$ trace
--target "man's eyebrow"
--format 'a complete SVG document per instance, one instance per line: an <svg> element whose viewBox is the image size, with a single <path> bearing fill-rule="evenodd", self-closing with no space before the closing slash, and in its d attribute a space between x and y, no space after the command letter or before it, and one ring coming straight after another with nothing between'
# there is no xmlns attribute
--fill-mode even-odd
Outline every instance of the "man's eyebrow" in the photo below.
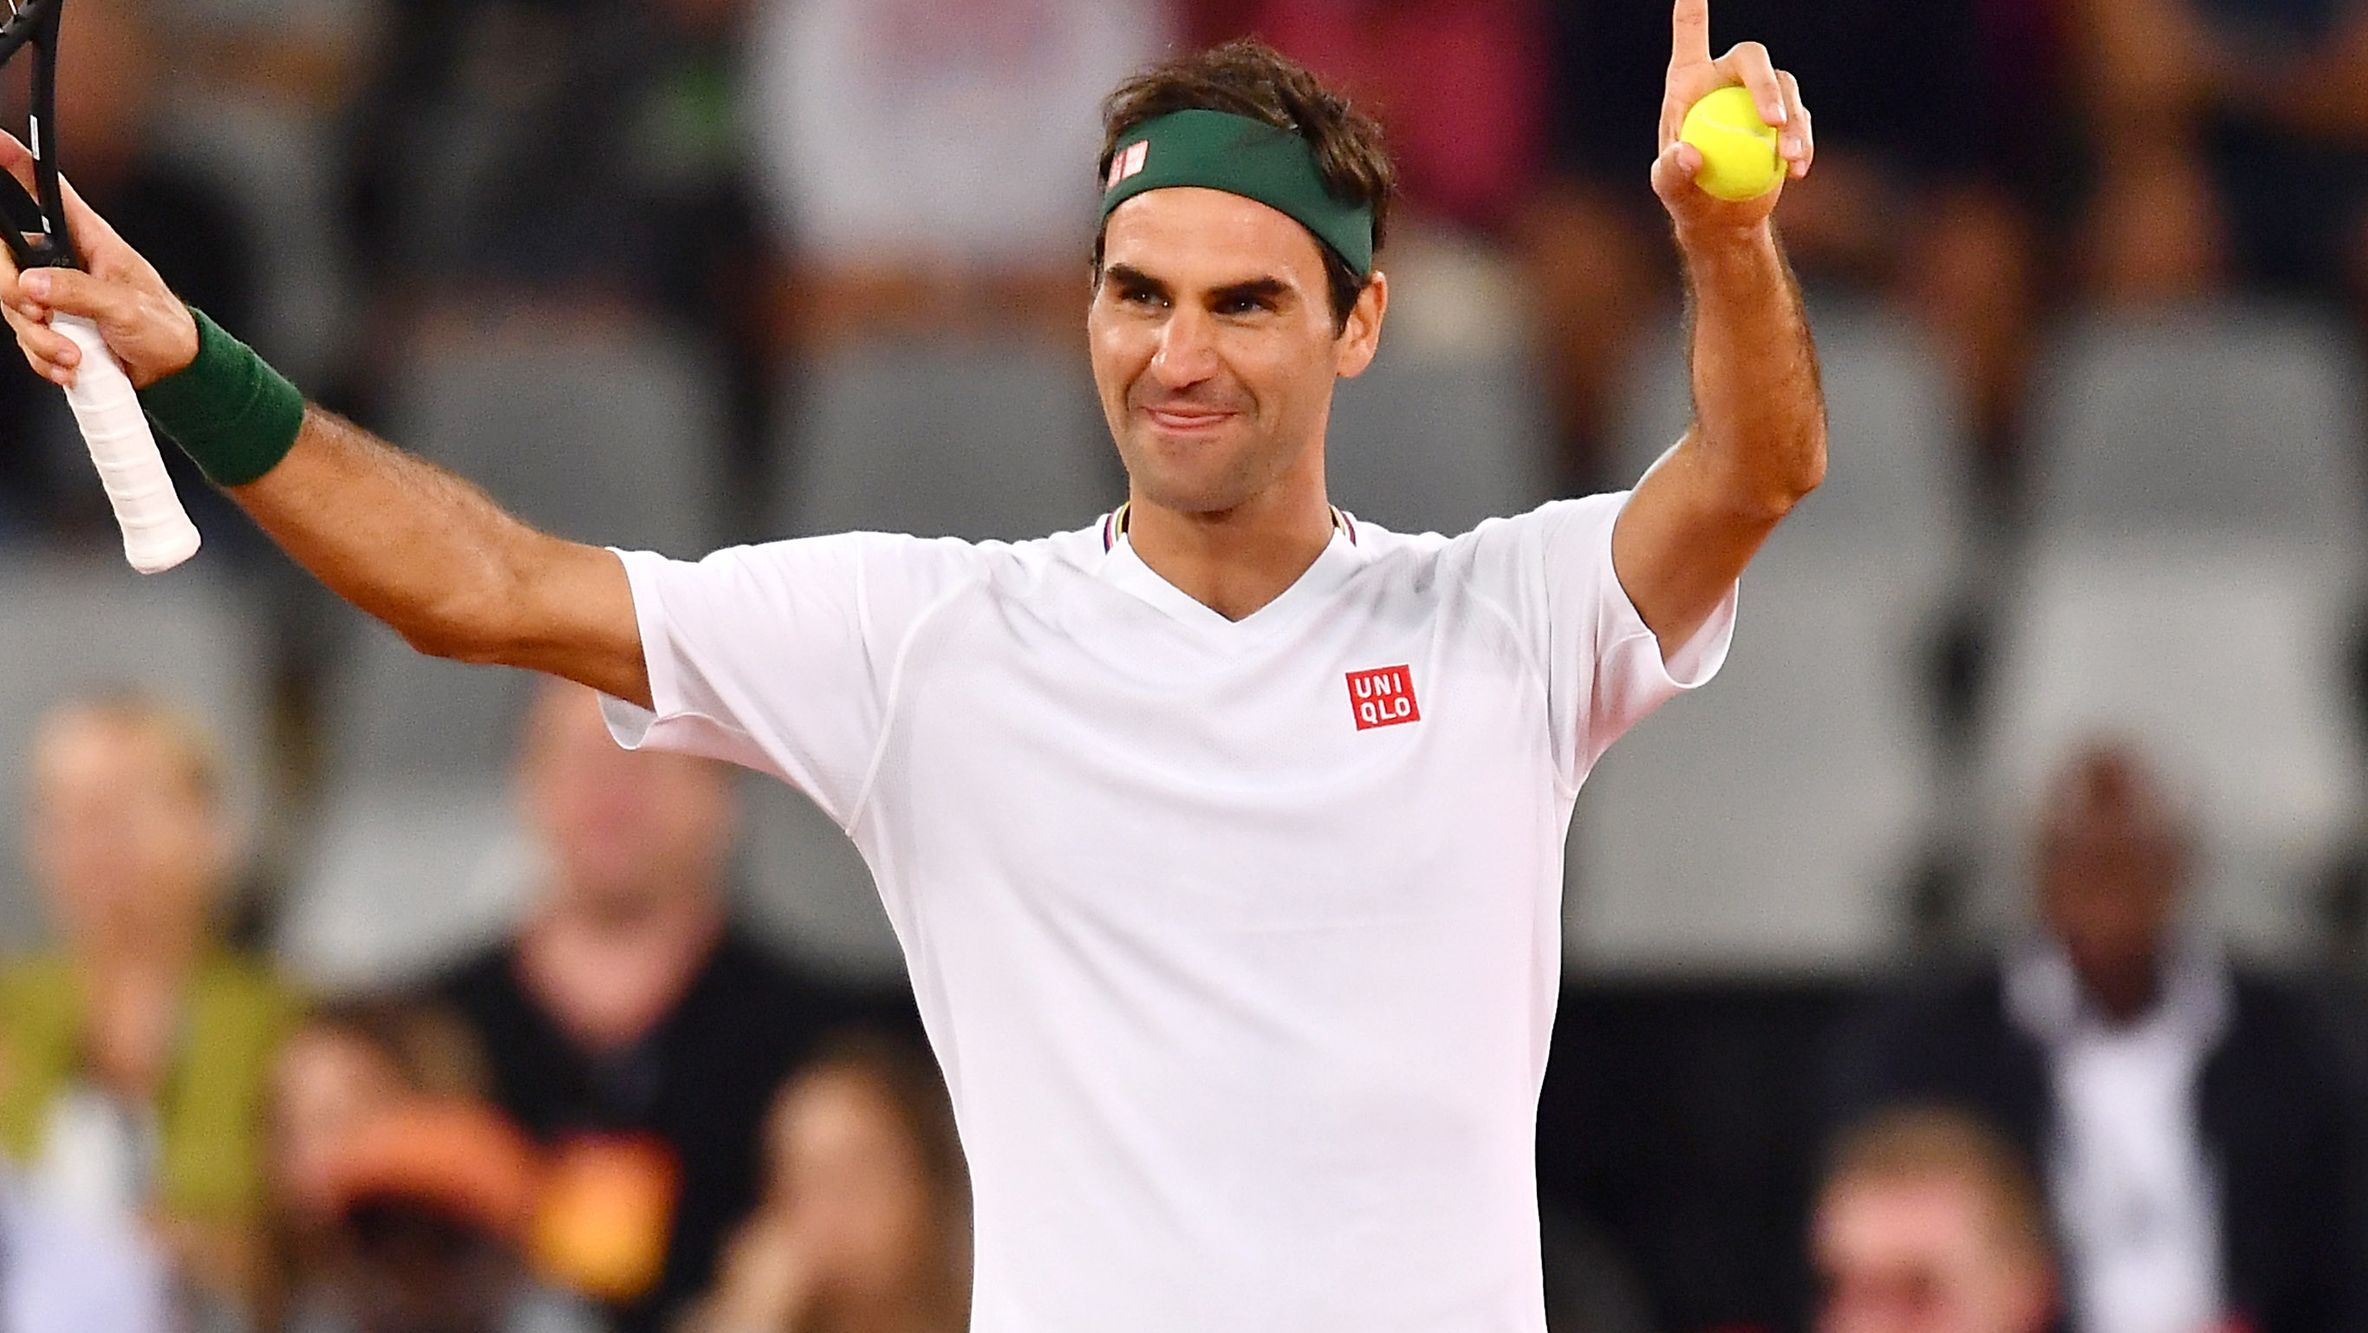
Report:
<svg viewBox="0 0 2368 1333"><path fill-rule="evenodd" d="M1119 263L1108 266L1107 275L1120 284L1129 288L1164 294L1167 290L1166 283L1130 265Z"/></svg>
<svg viewBox="0 0 2368 1333"><path fill-rule="evenodd" d="M1261 300L1273 303L1290 294L1292 290L1288 284L1275 277L1267 276L1226 285L1213 290L1212 299L1219 304L1241 300Z"/></svg>

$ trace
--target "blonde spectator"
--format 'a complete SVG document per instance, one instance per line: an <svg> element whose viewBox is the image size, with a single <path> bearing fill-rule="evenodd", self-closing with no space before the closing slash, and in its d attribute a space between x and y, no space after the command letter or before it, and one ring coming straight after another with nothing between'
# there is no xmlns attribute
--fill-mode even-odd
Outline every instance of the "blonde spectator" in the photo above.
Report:
<svg viewBox="0 0 2368 1333"><path fill-rule="evenodd" d="M44 720L33 750L28 846L59 949L15 962L0 975L0 1144L21 1164L35 1198L96 1221L145 1218L171 1257L178 1277L214 1303L242 1304L256 1277L252 1227L263 1197L262 1113L269 1060L300 1011L297 999L263 965L224 948L212 926L233 866L233 840L224 810L222 769L201 727L152 699L126 694L70 703Z"/></svg>
<svg viewBox="0 0 2368 1333"><path fill-rule="evenodd" d="M1824 1289L1817 1333L2038 1333L2048 1326L2055 1303L2055 1280L2044 1202L2030 1168L2004 1137L1968 1116L1949 1111L1907 1108L1883 1113L1852 1130L1839 1145L1820 1194L1813 1227L1814 1261Z"/></svg>

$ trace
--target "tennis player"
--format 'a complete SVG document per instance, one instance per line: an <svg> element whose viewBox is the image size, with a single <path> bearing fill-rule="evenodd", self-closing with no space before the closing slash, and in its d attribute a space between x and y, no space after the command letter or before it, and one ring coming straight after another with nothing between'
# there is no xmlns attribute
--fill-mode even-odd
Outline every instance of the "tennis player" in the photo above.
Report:
<svg viewBox="0 0 2368 1333"><path fill-rule="evenodd" d="M897 930L973 1168L976 1224L973 1326L982 1333L1539 1333L1543 1326L1533 1154L1535 1107L1558 989L1561 845L1589 766L1639 716L1714 673L1728 648L1737 577L1773 526L1823 475L1822 399L1800 300L1770 226L1775 197L1729 204L1695 187L1698 153L1674 138L1685 109L1715 87L1744 84L1783 134L1794 177L1810 165L1809 119L1793 82L1751 44L1712 58L1705 0L1680 0L1654 181L1692 282L1696 425L1632 492L1553 503L1455 537L1398 535L1326 502L1326 419L1335 380L1364 370L1381 336L1389 285L1374 264L1393 182L1372 123L1271 51L1240 44L1150 70L1111 99L1087 335L1101 402L1130 479L1127 504L1076 531L1008 545L855 533L726 550L695 563L566 543L524 527L468 484L313 408L84 213L94 273L43 271L0 288L21 344L38 370L70 376L73 352L41 322L55 309L94 316L162 425L301 563L427 653L553 672L601 690L619 741L719 756L783 778L813 798L862 849Z"/></svg>

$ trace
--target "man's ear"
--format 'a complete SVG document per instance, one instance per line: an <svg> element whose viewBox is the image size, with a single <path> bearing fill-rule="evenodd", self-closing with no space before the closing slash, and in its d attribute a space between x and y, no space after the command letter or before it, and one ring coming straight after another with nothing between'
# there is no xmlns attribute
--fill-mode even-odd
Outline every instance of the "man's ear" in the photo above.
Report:
<svg viewBox="0 0 2368 1333"><path fill-rule="evenodd" d="M1364 372L1375 356L1388 302L1387 275L1376 269L1355 302L1336 344L1336 373L1343 378L1353 378Z"/></svg>

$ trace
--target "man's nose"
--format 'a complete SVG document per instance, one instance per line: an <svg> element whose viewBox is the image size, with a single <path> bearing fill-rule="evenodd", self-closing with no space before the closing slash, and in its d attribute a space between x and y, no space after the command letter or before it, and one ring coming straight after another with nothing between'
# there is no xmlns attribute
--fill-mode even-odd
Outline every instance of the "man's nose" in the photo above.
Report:
<svg viewBox="0 0 2368 1333"><path fill-rule="evenodd" d="M1211 377L1217 366L1211 324L1205 313L1192 308L1179 308L1165 324L1151 367L1158 383L1169 389L1187 388Z"/></svg>

